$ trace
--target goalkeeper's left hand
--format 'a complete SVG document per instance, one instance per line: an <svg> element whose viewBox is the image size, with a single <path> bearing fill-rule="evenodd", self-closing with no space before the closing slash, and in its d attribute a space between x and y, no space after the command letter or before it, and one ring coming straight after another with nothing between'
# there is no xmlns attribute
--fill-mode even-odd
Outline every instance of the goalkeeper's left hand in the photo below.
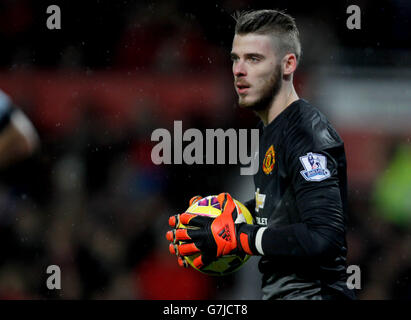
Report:
<svg viewBox="0 0 411 320"><path fill-rule="evenodd" d="M221 208L221 213L218 217L214 218L188 213L184 213L170 217L169 225L175 229L167 232L166 239L172 242L169 247L171 253L179 256L179 264L183 266L188 266L183 257L199 253L201 254L193 261L194 266L200 269L221 256L232 254L247 254L251 255L257 253L254 243L257 226L247 224L244 217L232 198L229 193L220 193L217 198ZM179 228L180 223L189 228Z"/></svg>

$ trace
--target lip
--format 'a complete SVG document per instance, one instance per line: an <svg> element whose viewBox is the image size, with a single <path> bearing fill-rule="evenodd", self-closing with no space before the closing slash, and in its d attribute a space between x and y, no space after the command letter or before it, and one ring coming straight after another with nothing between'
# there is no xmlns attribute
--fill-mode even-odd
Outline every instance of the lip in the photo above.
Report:
<svg viewBox="0 0 411 320"><path fill-rule="evenodd" d="M239 94L243 94L247 93L247 92L249 88L250 87L237 87L237 91Z"/></svg>
<svg viewBox="0 0 411 320"><path fill-rule="evenodd" d="M241 94L247 93L247 92L250 87L246 84L242 84L238 83L240 84L236 84L236 88L238 93Z"/></svg>

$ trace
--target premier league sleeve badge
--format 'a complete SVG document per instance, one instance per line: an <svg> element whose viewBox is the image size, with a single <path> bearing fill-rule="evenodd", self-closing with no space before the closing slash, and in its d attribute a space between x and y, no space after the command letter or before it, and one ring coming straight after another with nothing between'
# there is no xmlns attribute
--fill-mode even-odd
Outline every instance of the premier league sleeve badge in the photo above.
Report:
<svg viewBox="0 0 411 320"><path fill-rule="evenodd" d="M326 157L320 154L316 154L311 152L306 155L299 158L305 170L300 171L301 175L303 176L305 180L310 181L321 181L330 177L330 172L327 168L327 161Z"/></svg>

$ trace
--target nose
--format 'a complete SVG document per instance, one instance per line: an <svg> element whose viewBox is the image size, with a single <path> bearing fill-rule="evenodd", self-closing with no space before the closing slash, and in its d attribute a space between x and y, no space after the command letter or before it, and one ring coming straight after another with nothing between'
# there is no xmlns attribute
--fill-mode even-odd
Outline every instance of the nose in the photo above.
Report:
<svg viewBox="0 0 411 320"><path fill-rule="evenodd" d="M245 63L240 60L233 62L233 73L235 77L237 77L246 76L247 74L246 69L244 64Z"/></svg>

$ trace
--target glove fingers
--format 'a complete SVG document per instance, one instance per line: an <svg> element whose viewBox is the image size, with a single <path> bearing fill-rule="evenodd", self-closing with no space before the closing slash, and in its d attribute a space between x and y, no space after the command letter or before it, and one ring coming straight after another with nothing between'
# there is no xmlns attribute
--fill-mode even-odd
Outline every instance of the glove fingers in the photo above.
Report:
<svg viewBox="0 0 411 320"><path fill-rule="evenodd" d="M193 264L196 268L201 269L206 266L210 264L214 259L210 256L204 255L205 254L200 254L198 257L193 260Z"/></svg>
<svg viewBox="0 0 411 320"><path fill-rule="evenodd" d="M179 218L181 223L186 226L191 227L197 227L201 228L206 226L212 219L212 218L199 215L190 213L182 213Z"/></svg>
<svg viewBox="0 0 411 320"><path fill-rule="evenodd" d="M170 216L168 222L170 227L177 228L179 227L180 221L180 215L178 214L176 215Z"/></svg>
<svg viewBox="0 0 411 320"><path fill-rule="evenodd" d="M194 243L185 243L180 245L176 244L171 244L169 245L169 249L170 253L179 256L186 256L194 254L200 252L200 251L196 246Z"/></svg>
<svg viewBox="0 0 411 320"><path fill-rule="evenodd" d="M178 258L178 262L179 266L187 268L189 265L188 263L183 257L179 256Z"/></svg>
<svg viewBox="0 0 411 320"><path fill-rule="evenodd" d="M174 244L178 241L192 240L191 239L191 237L187 234L188 229L184 229L181 228L177 229L173 229L167 232L166 235L167 240L174 243Z"/></svg>
<svg viewBox="0 0 411 320"><path fill-rule="evenodd" d="M186 229L180 228L178 229L174 229L167 232L166 235L167 240L174 243L174 244L178 242L179 241L186 241L190 242L203 239L207 236L207 234L205 230L197 229Z"/></svg>
<svg viewBox="0 0 411 320"><path fill-rule="evenodd" d="M201 252L200 251L194 243L185 243L178 246L179 255L184 256L188 256L197 253Z"/></svg>
<svg viewBox="0 0 411 320"><path fill-rule="evenodd" d="M169 226L173 228L179 228L182 224L187 226L198 227L203 227L209 222L211 218L202 216L195 214L185 212L185 213L174 215L169 217Z"/></svg>
<svg viewBox="0 0 411 320"><path fill-rule="evenodd" d="M184 229L186 230L186 234L188 237L188 239L194 241L194 242L197 241L198 243L203 243L205 238L206 240L209 232L204 229ZM196 240L202 240L203 241L198 241Z"/></svg>

